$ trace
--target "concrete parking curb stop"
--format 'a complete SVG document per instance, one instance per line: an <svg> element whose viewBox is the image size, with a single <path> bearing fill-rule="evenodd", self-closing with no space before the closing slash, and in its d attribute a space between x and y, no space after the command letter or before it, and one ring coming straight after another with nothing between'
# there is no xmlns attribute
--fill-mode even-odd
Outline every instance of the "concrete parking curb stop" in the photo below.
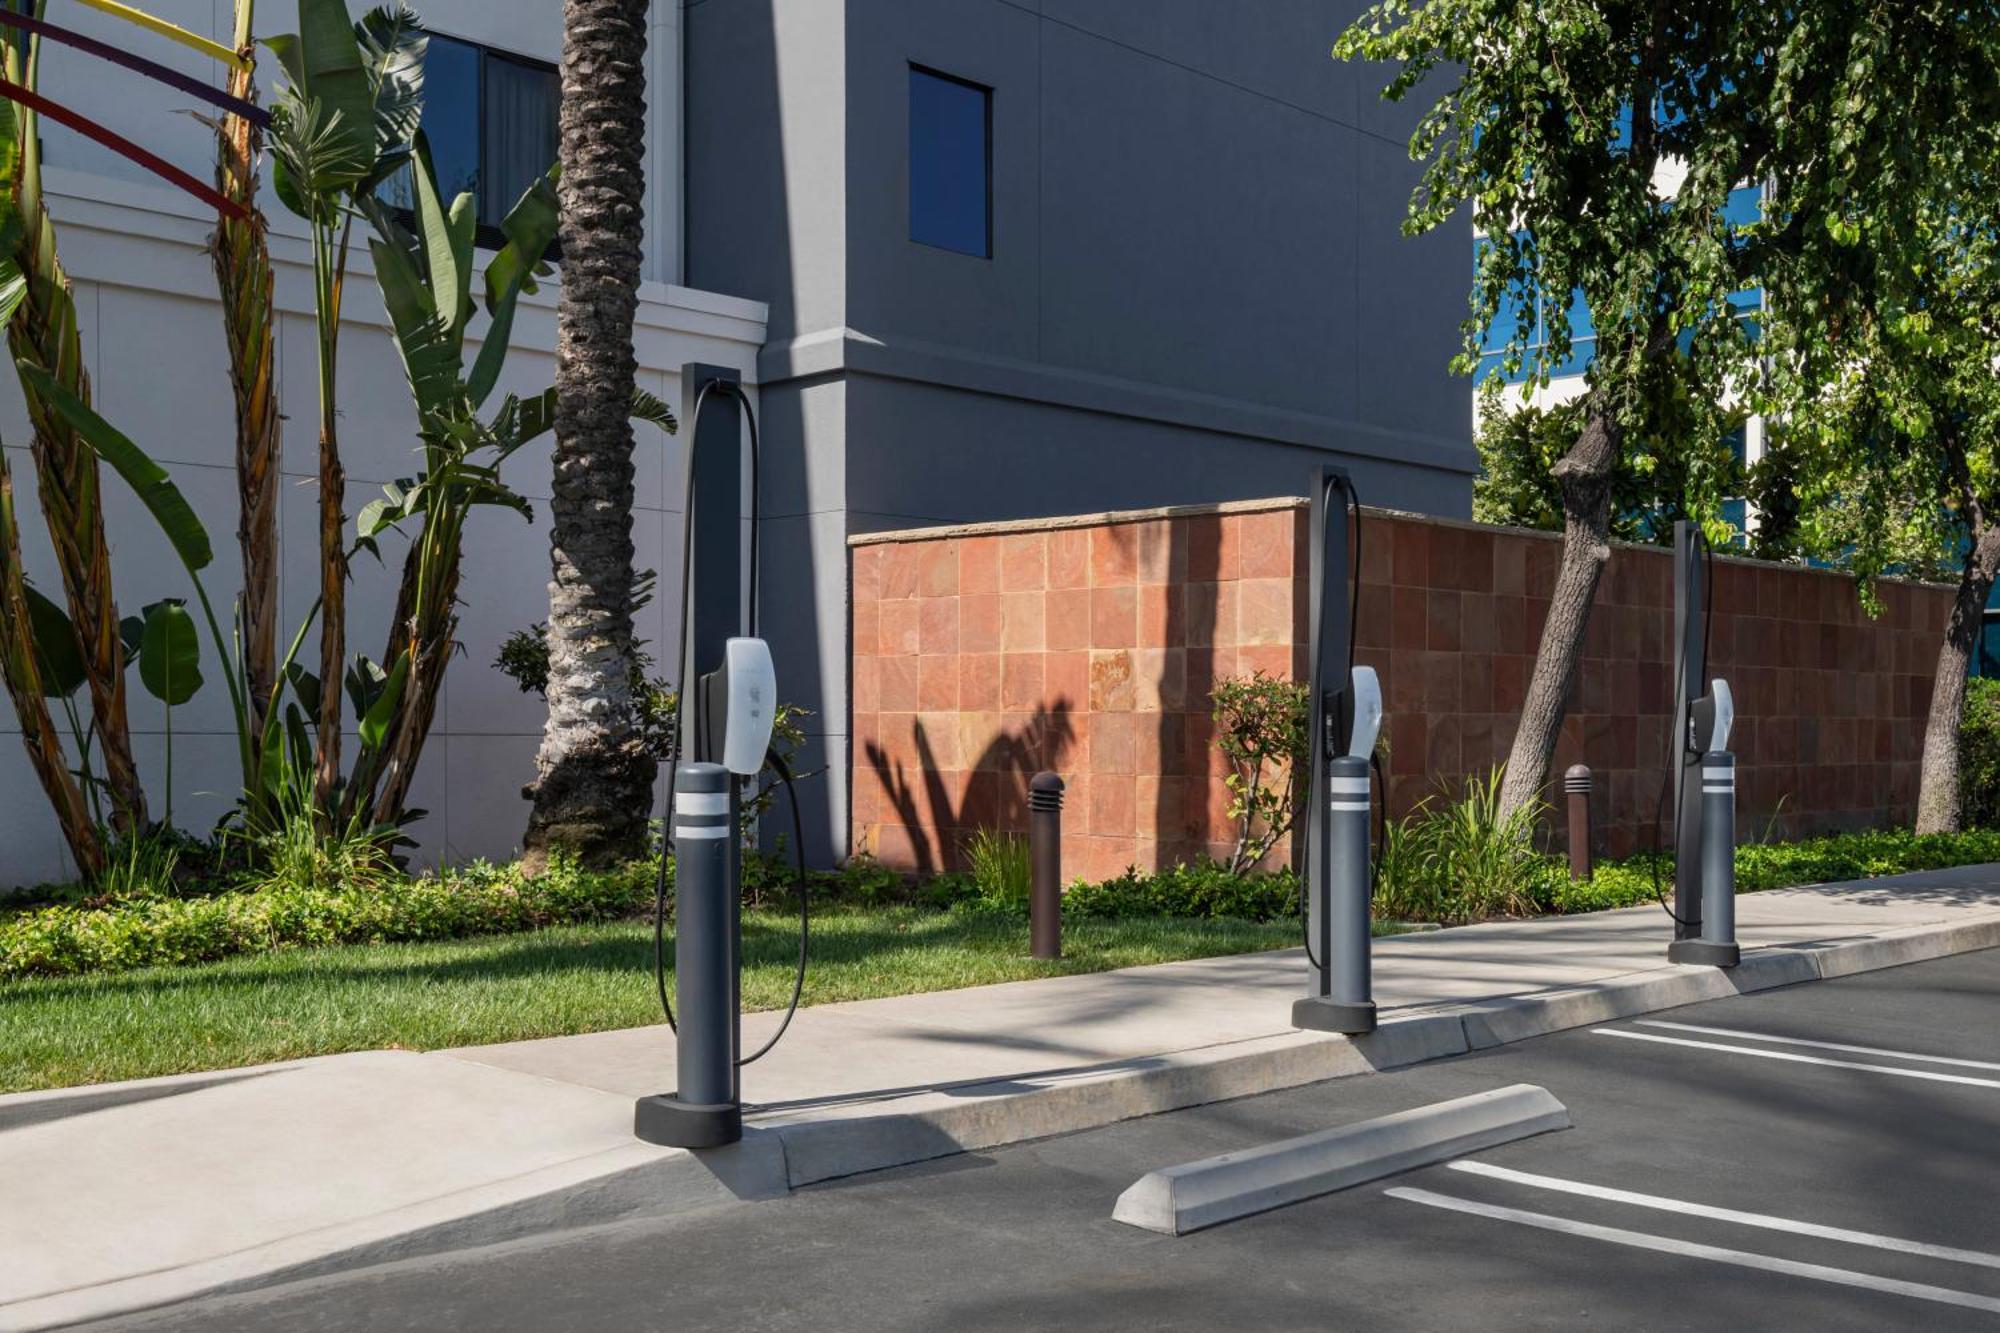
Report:
<svg viewBox="0 0 2000 1333"><path fill-rule="evenodd" d="M1567 1108L1542 1087L1518 1084L1149 1172L1119 1196L1113 1211L1113 1220L1170 1235L1181 1235L1508 1142L1571 1127Z"/></svg>

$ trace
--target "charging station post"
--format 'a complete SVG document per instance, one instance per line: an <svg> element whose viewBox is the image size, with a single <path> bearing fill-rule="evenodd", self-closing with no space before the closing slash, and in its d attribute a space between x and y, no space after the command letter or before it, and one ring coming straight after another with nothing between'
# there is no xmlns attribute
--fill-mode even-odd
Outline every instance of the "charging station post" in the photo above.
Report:
<svg viewBox="0 0 2000 1333"><path fill-rule="evenodd" d="M1740 949L1734 937L1734 756L1726 749L1734 718L1733 696L1726 679L1706 679L1710 589L1704 576L1705 540L1697 544L1698 530L1684 519L1674 525L1675 642L1678 648L1672 743L1678 769L1674 805L1675 835L1674 938L1667 951L1670 962L1731 968L1740 962Z"/></svg>
<svg viewBox="0 0 2000 1333"><path fill-rule="evenodd" d="M1311 517L1311 646L1308 748L1310 771L1305 876L1308 956L1314 971L1312 992L1294 1003L1291 1022L1297 1028L1351 1034L1369 1033L1377 1026L1371 974L1370 760L1382 716L1380 688L1372 668L1352 666L1354 595L1350 577L1351 510L1358 509L1351 480L1343 468L1325 467L1314 472ZM1338 507L1331 501L1334 491L1342 493Z"/></svg>
<svg viewBox="0 0 2000 1333"><path fill-rule="evenodd" d="M675 974L681 1009L676 1046L677 1092L639 1099L635 1113L635 1134L644 1141L682 1147L714 1147L736 1142L742 1134L738 1063L740 1044L740 896L732 867L735 851L732 775L718 763L692 762L678 766L671 814L676 874Z"/></svg>

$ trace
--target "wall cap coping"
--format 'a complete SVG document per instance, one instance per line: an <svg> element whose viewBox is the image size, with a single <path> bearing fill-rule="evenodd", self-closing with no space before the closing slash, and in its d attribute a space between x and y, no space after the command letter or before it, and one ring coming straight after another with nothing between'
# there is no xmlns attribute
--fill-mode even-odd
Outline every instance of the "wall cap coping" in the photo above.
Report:
<svg viewBox="0 0 2000 1333"><path fill-rule="evenodd" d="M852 534L846 539L849 548L991 535L1110 526L1172 518L1308 509L1310 501L1304 497L1281 496L1258 499L1019 519L936 525ZM1562 533L1365 505L1361 509L1368 517L1405 520L1479 533L1523 537L1559 543ZM1847 571L1717 552L1717 560L1748 567L1850 579ZM1953 584L1881 574L1876 582L1932 590L1952 591ZM1613 540L1611 548L1664 557L1672 555L1668 547Z"/></svg>
<svg viewBox="0 0 2000 1333"><path fill-rule="evenodd" d="M1159 507L1142 509L918 527L854 534L846 539L850 547L951 539L1000 534L1038 532L1119 525L1180 517L1199 517L1305 509L1309 503L1304 497L1276 497L1261 499Z"/></svg>

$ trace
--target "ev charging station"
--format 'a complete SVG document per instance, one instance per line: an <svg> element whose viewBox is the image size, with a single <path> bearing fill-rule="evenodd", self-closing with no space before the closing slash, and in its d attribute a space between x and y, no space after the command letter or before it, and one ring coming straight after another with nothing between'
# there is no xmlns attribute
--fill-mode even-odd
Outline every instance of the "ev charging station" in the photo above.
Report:
<svg viewBox="0 0 2000 1333"><path fill-rule="evenodd" d="M1675 524L1674 569L1675 641L1678 649L1669 780L1678 779L1674 789L1675 867L1673 914L1676 932L1668 953L1670 962L1733 968L1741 959L1734 933L1734 893L1735 758L1727 747L1734 720L1733 697L1726 679L1706 680L1712 586L1705 574L1712 555L1694 525L1682 520Z"/></svg>
<svg viewBox="0 0 2000 1333"><path fill-rule="evenodd" d="M677 1091L639 1099L635 1109L635 1135L647 1142L689 1148L723 1146L741 1139L740 945L740 787L765 767L776 710L775 672L767 644L756 636L756 429L750 417L752 508L746 581L742 432L748 407L734 370L692 363L683 369L683 401L692 403L686 461L679 678L683 682L675 757L669 763L664 836L674 849L676 906L675 975L682 1006L678 1022L668 1001L659 952L663 928L665 857L656 909L656 979L668 1021L676 1031Z"/></svg>
<svg viewBox="0 0 2000 1333"><path fill-rule="evenodd" d="M1328 466L1314 470L1311 496L1309 749L1310 771L1305 871L1307 955L1313 970L1312 991L1294 1003L1291 1022L1297 1028L1348 1034L1366 1034L1377 1027L1371 975L1370 765L1383 714L1381 689L1373 668L1352 663L1358 586L1350 544L1359 534L1360 509L1351 478L1344 469Z"/></svg>

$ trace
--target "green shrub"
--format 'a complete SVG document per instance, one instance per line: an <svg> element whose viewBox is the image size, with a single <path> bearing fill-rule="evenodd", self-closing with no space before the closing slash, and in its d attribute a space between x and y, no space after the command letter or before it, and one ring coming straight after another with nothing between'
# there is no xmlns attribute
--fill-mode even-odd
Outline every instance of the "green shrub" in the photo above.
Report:
<svg viewBox="0 0 2000 1333"><path fill-rule="evenodd" d="M1030 853L1025 838L980 828L964 847L971 878L980 899L989 906L1009 911L1025 911L1029 900L1031 872Z"/></svg>
<svg viewBox="0 0 2000 1333"><path fill-rule="evenodd" d="M1974 678L1967 681L1967 693L1958 737L1962 822L1966 828L2000 828L2000 679Z"/></svg>
<svg viewBox="0 0 2000 1333"><path fill-rule="evenodd" d="M1233 873L1226 864L1205 860L1143 874L1131 868L1121 877L1096 883L1077 881L1065 893L1063 910L1066 917L1103 919L1157 916L1193 919L1232 918L1260 923L1298 916L1300 908L1297 879L1287 870Z"/></svg>
<svg viewBox="0 0 2000 1333"><path fill-rule="evenodd" d="M1229 869L1240 873L1261 862L1292 827L1299 804L1298 781L1306 769L1309 702L1307 686L1292 681L1272 678L1259 671L1253 677L1225 679L1215 685L1211 696L1217 743L1232 767L1225 781L1232 798L1228 813L1237 826L1237 839Z"/></svg>
<svg viewBox="0 0 2000 1333"><path fill-rule="evenodd" d="M1461 798L1436 806L1427 798L1408 816L1388 824L1375 891L1375 910L1380 917L1455 924L1497 916L1528 916L1545 909L1555 891L1560 862L1535 848L1532 834L1540 810L1527 807L1504 819L1500 813L1501 772L1496 769L1486 778L1470 778Z"/></svg>

